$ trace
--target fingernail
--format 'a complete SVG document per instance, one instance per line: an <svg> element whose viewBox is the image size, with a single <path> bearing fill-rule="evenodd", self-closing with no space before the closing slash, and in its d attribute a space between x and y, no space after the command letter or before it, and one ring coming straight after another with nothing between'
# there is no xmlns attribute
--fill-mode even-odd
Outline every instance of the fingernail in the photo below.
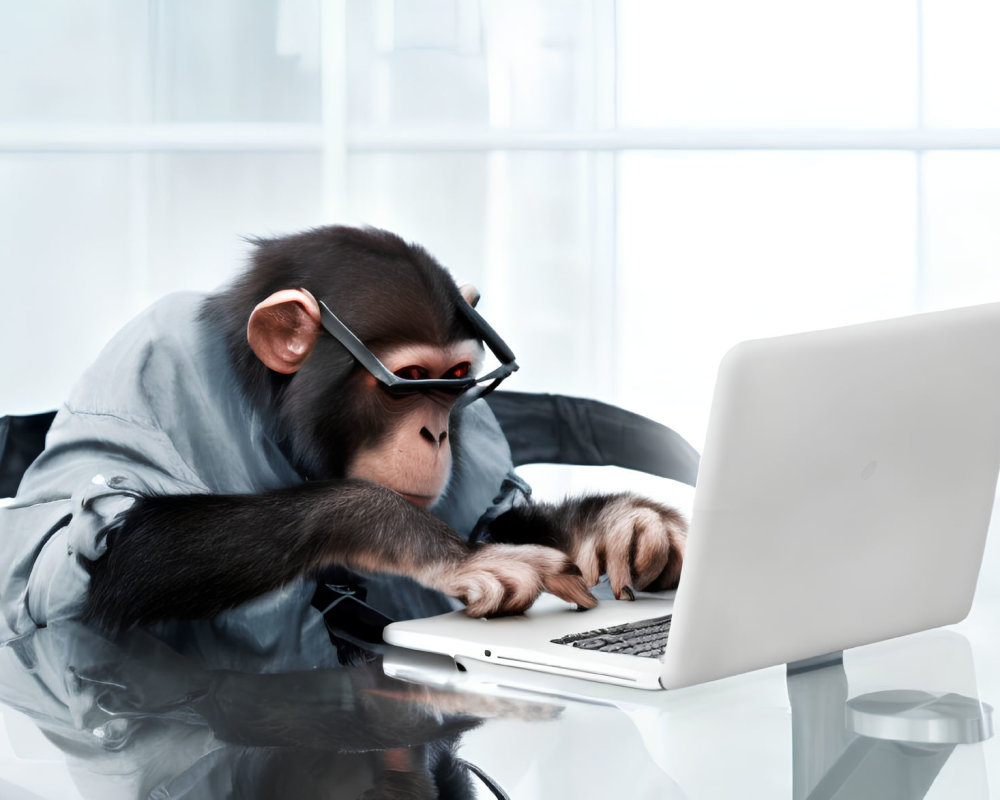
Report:
<svg viewBox="0 0 1000 800"><path fill-rule="evenodd" d="M633 588L629 585L625 585L623 588L624 593L628 595L630 601L635 601L635 594Z"/></svg>

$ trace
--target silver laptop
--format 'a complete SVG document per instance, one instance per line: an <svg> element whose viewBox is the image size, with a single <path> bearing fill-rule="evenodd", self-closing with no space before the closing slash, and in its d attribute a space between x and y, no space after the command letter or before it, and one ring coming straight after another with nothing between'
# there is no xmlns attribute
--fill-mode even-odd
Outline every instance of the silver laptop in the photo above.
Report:
<svg viewBox="0 0 1000 800"><path fill-rule="evenodd" d="M694 501L684 572L677 592L664 595L638 594L635 603L608 598L586 613L545 594L525 616L480 620L456 613L388 625L383 636L390 645L451 656L460 669L484 662L642 688L678 688L774 665L813 657L962 620L971 607L1000 470L1000 303L743 343L730 350L720 367ZM581 632L670 615L665 651L658 658L596 651L554 641Z"/></svg>

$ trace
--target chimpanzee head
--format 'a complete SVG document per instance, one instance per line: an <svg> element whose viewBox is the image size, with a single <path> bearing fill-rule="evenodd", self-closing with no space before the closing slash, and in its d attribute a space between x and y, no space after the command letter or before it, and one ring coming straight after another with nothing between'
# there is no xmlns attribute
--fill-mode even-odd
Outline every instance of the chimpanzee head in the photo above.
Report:
<svg viewBox="0 0 1000 800"><path fill-rule="evenodd" d="M310 478L360 477L385 485L425 508L436 502L450 476L453 429L449 420L457 399L472 387L483 360L483 338L508 364L501 377L516 369L512 354L472 309L479 296L471 286L460 290L450 275L423 249L383 230L329 226L281 238L255 240L256 249L249 269L227 290L207 300L205 317L224 333L232 363L248 397L271 426L271 431L302 474Z"/></svg>

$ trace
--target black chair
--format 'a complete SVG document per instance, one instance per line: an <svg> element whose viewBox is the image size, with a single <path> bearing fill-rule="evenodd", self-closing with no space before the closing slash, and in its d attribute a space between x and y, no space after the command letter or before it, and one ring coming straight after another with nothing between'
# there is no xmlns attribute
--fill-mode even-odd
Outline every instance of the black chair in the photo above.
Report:
<svg viewBox="0 0 1000 800"><path fill-rule="evenodd" d="M700 455L687 441L671 429L650 419L615 406L593 400L559 395L498 391L485 397L510 444L514 465L535 464L561 464L591 466L616 466L643 472L695 486Z"/></svg>
<svg viewBox="0 0 1000 800"><path fill-rule="evenodd" d="M55 411L29 415L0 417L0 498L14 496L25 471L44 448L46 434L55 416Z"/></svg>

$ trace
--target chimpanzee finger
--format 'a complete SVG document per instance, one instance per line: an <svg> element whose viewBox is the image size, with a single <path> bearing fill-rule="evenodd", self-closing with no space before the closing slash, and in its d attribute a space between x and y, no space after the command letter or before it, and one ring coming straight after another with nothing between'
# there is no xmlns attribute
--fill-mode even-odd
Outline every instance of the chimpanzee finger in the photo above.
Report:
<svg viewBox="0 0 1000 800"><path fill-rule="evenodd" d="M632 574L628 558L615 557L609 554L607 572L611 588L616 599L623 600L634 600L634 590L632 586Z"/></svg>
<svg viewBox="0 0 1000 800"><path fill-rule="evenodd" d="M598 551L598 536L593 536L583 540L572 554L573 559L580 571L584 581L588 587L596 586L599 581L604 567L601 555Z"/></svg>
<svg viewBox="0 0 1000 800"><path fill-rule="evenodd" d="M648 591L662 591L674 589L678 586L682 568L684 555L685 540L683 538L674 541L671 549L670 558L662 570L648 586Z"/></svg>
<svg viewBox="0 0 1000 800"><path fill-rule="evenodd" d="M608 566L608 578L611 582L611 589L619 600L635 600L633 586L644 587L659 574L670 552L670 543L660 521L660 516L653 509L635 506L624 502L623 507L619 512L615 527L608 533L605 545L605 556Z"/></svg>
<svg viewBox="0 0 1000 800"><path fill-rule="evenodd" d="M686 520L674 511L673 513L663 516L664 529L669 539L669 557L659 573L649 584L649 590L656 591L675 589L678 585L683 564L688 530Z"/></svg>
<svg viewBox="0 0 1000 800"><path fill-rule="evenodd" d="M534 545L493 545L484 546L472 554L462 566L452 572L448 593L461 598L467 604L466 613L472 616L491 616L523 613L544 589L567 601L588 608L596 604L596 600L588 591L578 568L565 554L552 548Z"/></svg>
<svg viewBox="0 0 1000 800"><path fill-rule="evenodd" d="M545 586L546 590L563 600L575 604L581 609L593 608L598 602L596 598L588 589L588 584L581 573L580 569L572 562L567 559L565 567L562 572L548 576L545 580Z"/></svg>
<svg viewBox="0 0 1000 800"><path fill-rule="evenodd" d="M658 515L651 519L637 519L632 551L632 573L634 581L633 586L639 589L649 588L670 562L672 557L672 544L669 534Z"/></svg>

